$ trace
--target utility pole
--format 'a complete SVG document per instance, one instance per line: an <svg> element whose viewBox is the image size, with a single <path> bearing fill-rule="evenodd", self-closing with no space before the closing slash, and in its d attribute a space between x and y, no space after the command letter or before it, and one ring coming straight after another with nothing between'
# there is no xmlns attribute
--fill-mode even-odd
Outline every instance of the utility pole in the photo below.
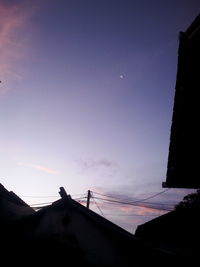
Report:
<svg viewBox="0 0 200 267"><path fill-rule="evenodd" d="M91 192L92 191L88 190L87 199L87 207L89 210L90 200L91 196Z"/></svg>

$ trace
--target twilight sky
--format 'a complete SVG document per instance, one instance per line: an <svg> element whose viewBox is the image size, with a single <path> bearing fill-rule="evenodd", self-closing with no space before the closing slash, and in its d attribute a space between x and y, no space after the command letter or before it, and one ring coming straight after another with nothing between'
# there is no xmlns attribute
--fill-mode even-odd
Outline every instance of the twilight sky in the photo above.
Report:
<svg viewBox="0 0 200 267"><path fill-rule="evenodd" d="M168 1L124 0L0 0L0 81L0 153L0 181L8 190L12 190L30 204L34 203L47 202L44 198L35 199L27 196L57 196L60 185L64 186L67 192L72 195L85 193L89 189L102 193L134 199L141 199L152 195L163 190L161 185L166 176L168 151L176 72L179 31L185 31L200 11L200 0L173 0ZM108 218L131 232L137 225L148 220L149 210L139 207L109 206L98 201L99 205ZM189 191L172 189L155 199L160 203L169 203L179 201ZM119 216L112 217L115 211ZM134 213L142 216L129 216ZM48 198L49 202L56 198Z"/></svg>

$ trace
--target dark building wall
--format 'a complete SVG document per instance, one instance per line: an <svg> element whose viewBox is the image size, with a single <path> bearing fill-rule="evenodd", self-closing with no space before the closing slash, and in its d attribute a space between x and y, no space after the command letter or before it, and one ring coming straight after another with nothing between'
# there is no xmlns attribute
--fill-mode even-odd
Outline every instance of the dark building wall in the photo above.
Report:
<svg viewBox="0 0 200 267"><path fill-rule="evenodd" d="M166 182L162 184L164 187L183 188L200 188L199 168L200 134L199 126L200 102L199 94L200 88L200 16L198 16L186 32L180 32L180 39L178 57L177 75L175 93L173 113L171 130L169 150L167 172L167 177Z"/></svg>
<svg viewBox="0 0 200 267"><path fill-rule="evenodd" d="M150 221L142 225L138 226L135 235L147 243L164 251L173 256L172 259L172 266L195 266L199 258L199 250L200 228L199 230L200 220L199 214L200 208L199 203L191 204L187 206L177 208L176 210Z"/></svg>

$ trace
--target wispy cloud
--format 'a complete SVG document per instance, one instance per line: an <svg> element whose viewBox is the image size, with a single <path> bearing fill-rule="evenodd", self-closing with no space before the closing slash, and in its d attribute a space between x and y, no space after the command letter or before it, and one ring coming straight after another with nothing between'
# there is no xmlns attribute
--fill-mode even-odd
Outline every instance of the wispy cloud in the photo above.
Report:
<svg viewBox="0 0 200 267"><path fill-rule="evenodd" d="M4 82L10 80L14 80L22 78L20 74L16 71L16 63L19 64L19 60L24 56L25 46L23 41L24 39L20 34L22 30L27 24L28 19L31 15L30 9L28 9L27 5L21 3L15 4L9 4L6 2L0 2L0 60L0 78L3 82L0 88L0 94L5 93L9 88L4 86Z"/></svg>
<svg viewBox="0 0 200 267"><path fill-rule="evenodd" d="M32 167L39 170L50 174L54 174L56 175L60 172L57 171L44 166L38 165L31 165Z"/></svg>
<svg viewBox="0 0 200 267"><path fill-rule="evenodd" d="M58 175L60 173L56 170L52 169L45 166L32 164L22 162L18 162L17 165L20 166L24 166L33 168L46 173L54 175Z"/></svg>
<svg viewBox="0 0 200 267"><path fill-rule="evenodd" d="M93 159L79 160L77 161L80 166L85 170L93 170L101 168L108 168L106 169L116 167L119 165L117 163L111 160L109 160L105 158L101 159Z"/></svg>

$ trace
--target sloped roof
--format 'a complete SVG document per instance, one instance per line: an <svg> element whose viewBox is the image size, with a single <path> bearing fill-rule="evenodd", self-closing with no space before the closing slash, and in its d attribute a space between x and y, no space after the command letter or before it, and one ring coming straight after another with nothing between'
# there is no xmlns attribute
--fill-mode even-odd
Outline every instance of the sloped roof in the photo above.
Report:
<svg viewBox="0 0 200 267"><path fill-rule="evenodd" d="M54 202L50 205L41 209L34 215L31 216L39 219L46 215L51 214L57 211L67 211L76 212L80 214L87 219L89 223L89 227L87 228L88 242L86 236L86 243L90 242L94 244L94 249L91 245L93 252L89 249L84 247L81 247L85 252L91 254L95 251L100 258L102 251L96 251L95 244L102 240L98 240L98 236L100 237L103 232L103 236L107 236L108 243L115 244L119 249L119 253L122 257L119 262L117 266L132 266L133 262L137 266L146 266L147 258L149 263L154 262L152 263L160 262L161 259L166 258L166 254L158 248L156 248L144 242L138 237L128 232L122 228L103 217L74 200L69 196L60 199ZM96 236L90 236L90 227L91 223L96 226L96 230L100 234ZM73 231L72 235L79 235L84 229L84 225L83 228ZM116 259L118 256L116 254Z"/></svg>
<svg viewBox="0 0 200 267"><path fill-rule="evenodd" d="M57 201L56 201L49 206L39 211L40 212L48 212L48 210L53 208L55 207L59 207L63 209L71 208L76 210L86 217L94 223L100 227L102 227L110 232L117 233L125 236L128 238L133 238L134 236L130 233L119 226L115 224L103 217L96 213L90 209L87 208L81 204L74 200L70 197L66 198L64 198Z"/></svg>
<svg viewBox="0 0 200 267"><path fill-rule="evenodd" d="M90 209L87 208L78 202L72 199L70 195L67 195L65 191L64 190L65 194L61 196L63 197L62 198L52 203L52 204L42 208L35 213L37 214L33 214L31 217L35 216L39 218L48 213L54 210L59 210L64 211L73 210L77 212L86 218L91 222L97 226L97 228L99 228L103 230L108 234L117 236L119 238L128 240L132 241L134 239L134 235L130 233L124 229L110 221L96 213Z"/></svg>
<svg viewBox="0 0 200 267"><path fill-rule="evenodd" d="M26 265L29 260L37 264L39 258L39 262L43 262L45 266L50 263L63 264L63 260L72 267L76 262L78 266L87 262L87 266L93 266L88 264L90 261L90 257L98 256L97 259L102 258L102 252L99 248L103 248L104 244L116 252L116 261L120 260L119 266L132 266L132 261L140 266L147 266L140 263L147 260L141 256L145 254L148 259L155 263L155 257L159 262L161 258L166 257L160 251L150 246L148 246L133 235L101 216L72 199L66 194L60 199L54 202L50 205L42 208L35 213L30 207L14 194L8 191L2 186L0 186L0 208L1 220L5 214L5 222L0 221L1 225L0 230L1 239L3 243L3 255L7 255L8 252L15 255L13 263L16 265L17 260L21 265L22 261ZM71 214L74 219L83 217L87 219L82 221L88 222L87 232L84 234L81 242L78 241L85 229L84 225L79 229L80 224L77 225L76 221L70 221L75 225L74 229L68 227L64 230L65 225L64 221L65 217ZM10 203L14 204L14 210L9 207L9 216L5 213L1 213ZM93 236L90 232L91 225L95 226L92 233L99 233ZM25 212L22 212L23 209L29 209L25 216ZM82 216L73 217L77 213ZM108 261L106 257L104 254L104 260ZM102 266L97 260L97 265ZM18 207L22 208L19 213ZM117 250L114 249L116 244ZM89 254L89 258L85 257ZM110 266L117 266L112 264ZM103 238L101 241L101 235ZM98 245L100 240L100 246ZM108 250L108 256L110 255Z"/></svg>
<svg viewBox="0 0 200 267"><path fill-rule="evenodd" d="M36 212L33 208L32 208L13 192L8 190L0 183L0 209L1 217L0 221L7 221L12 220L19 219L26 216L26 221L32 220L35 216L39 219L44 213L48 213L51 210L59 208L60 209L73 209L79 212L84 216L100 227L102 227L110 231L119 233L127 237L132 238L133 236L132 234L103 217L74 200L69 196L64 197L52 203L52 204L42 208Z"/></svg>
<svg viewBox="0 0 200 267"><path fill-rule="evenodd" d="M20 198L13 192L6 189L5 188L1 183L0 185L0 211L1 215L0 218L0 222L6 222L11 220L15 220L28 215L35 213L35 211Z"/></svg>

